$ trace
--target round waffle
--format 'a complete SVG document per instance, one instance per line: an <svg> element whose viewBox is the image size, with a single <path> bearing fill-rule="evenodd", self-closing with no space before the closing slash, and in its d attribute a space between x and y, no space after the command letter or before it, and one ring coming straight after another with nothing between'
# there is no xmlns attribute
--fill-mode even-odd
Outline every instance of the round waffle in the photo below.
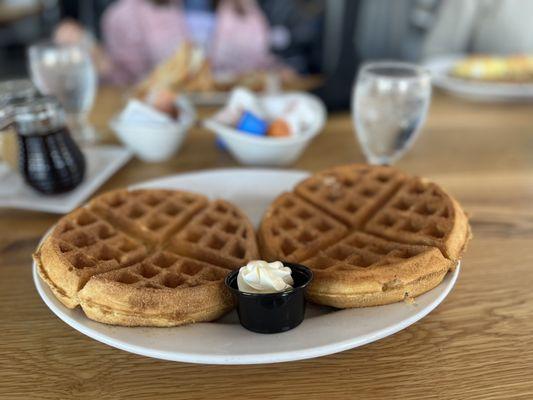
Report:
<svg viewBox="0 0 533 400"><path fill-rule="evenodd" d="M318 173L299 183L293 192L282 194L271 205L263 218L258 235L261 252L266 260L280 259L306 265L314 271L314 279L307 292L309 299L317 303L342 308L388 304L424 293L440 283L448 271L454 269L470 237L470 231L467 218L458 203L437 185L420 178L409 176L392 167L361 165L349 165L335 168Z"/></svg>
<svg viewBox="0 0 533 400"><path fill-rule="evenodd" d="M61 302L72 309L80 304L88 317L100 322L129 326L172 326L216 319L233 307L233 302L223 283L223 278L232 270L259 256L253 228L247 217L236 206L221 200L210 201L201 195L181 191L163 190L120 190L107 193L96 198L87 205L63 217L44 241L34 256L40 275Z"/></svg>

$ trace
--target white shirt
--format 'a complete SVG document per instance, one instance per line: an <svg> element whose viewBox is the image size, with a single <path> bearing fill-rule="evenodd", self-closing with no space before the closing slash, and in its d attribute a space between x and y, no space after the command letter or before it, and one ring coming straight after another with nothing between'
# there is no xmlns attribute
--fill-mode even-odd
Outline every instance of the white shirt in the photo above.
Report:
<svg viewBox="0 0 533 400"><path fill-rule="evenodd" d="M441 4L435 25L428 35L424 48L424 55L429 56L439 54L445 54L471 52L475 53L508 54L526 53L533 54L533 1L517 0L445 0Z"/></svg>

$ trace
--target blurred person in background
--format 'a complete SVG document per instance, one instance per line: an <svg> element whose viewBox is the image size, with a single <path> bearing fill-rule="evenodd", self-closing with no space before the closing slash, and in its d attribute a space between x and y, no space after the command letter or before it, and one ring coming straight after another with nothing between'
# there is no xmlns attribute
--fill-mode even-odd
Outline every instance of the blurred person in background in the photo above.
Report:
<svg viewBox="0 0 533 400"><path fill-rule="evenodd" d="M322 35L324 27L324 14L326 0L260 0L260 4L271 25L271 35L270 42L272 51L282 59L285 64L302 74L316 74L321 72L322 64L322 54L323 50Z"/></svg>
<svg viewBox="0 0 533 400"><path fill-rule="evenodd" d="M439 54L468 53L476 53L510 54L525 53L533 54L533 24L531 20L533 13L533 2L521 0L448 0L441 3L436 17L435 23L429 33L424 46L424 55L427 57Z"/></svg>
<svg viewBox="0 0 533 400"><path fill-rule="evenodd" d="M75 43L84 42L91 47L97 68L104 79L117 84L130 84L139 81L159 63L172 55L184 41L190 41L202 48L210 58L216 71L239 73L257 69L267 68L275 64L275 59L270 53L270 28L264 15L255 0L184 0L118 0L105 11L102 18L102 27L103 47L74 20L63 21L55 31L54 38L59 43Z"/></svg>
<svg viewBox="0 0 533 400"><path fill-rule="evenodd" d="M436 10L439 4L438 0L337 0L326 2L323 73L327 77L323 86L316 92L326 103L330 110L347 109L350 105L353 84L360 64L369 60L393 59L415 62L419 60L427 33L433 23Z"/></svg>

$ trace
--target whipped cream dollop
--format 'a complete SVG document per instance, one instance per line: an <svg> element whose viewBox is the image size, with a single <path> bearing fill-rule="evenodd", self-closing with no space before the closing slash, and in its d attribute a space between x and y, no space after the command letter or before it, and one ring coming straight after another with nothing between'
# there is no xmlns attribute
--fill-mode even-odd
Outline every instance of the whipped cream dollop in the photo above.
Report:
<svg viewBox="0 0 533 400"><path fill-rule="evenodd" d="M278 261L269 263L262 260L250 261L246 266L240 268L237 279L238 289L243 292L254 293L274 293L283 291L292 287L294 283L291 273L291 269L284 266L282 262Z"/></svg>

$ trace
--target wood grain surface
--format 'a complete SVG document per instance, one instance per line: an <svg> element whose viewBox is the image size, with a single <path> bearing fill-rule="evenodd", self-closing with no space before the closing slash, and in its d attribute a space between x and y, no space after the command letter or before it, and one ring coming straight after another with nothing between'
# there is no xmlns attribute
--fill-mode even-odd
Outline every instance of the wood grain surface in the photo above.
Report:
<svg viewBox="0 0 533 400"><path fill-rule="evenodd" d="M428 120L417 143L397 165L409 172L435 179L457 197L471 216L474 238L466 254L457 285L448 298L432 313L416 324L390 337L360 348L316 359L278 364L251 366L207 366L161 361L126 353L95 341L70 328L49 311L37 294L31 278L31 254L44 232L57 221L58 215L0 209L0 313L1 317L0 362L0 399L216 399L220 398L341 399L533 399L533 151L533 106L528 104L474 104L436 93ZM180 153L170 161L159 164L146 164L134 159L102 187L101 191L164 175L200 169L235 166L235 161L215 148L213 137L200 127L192 130ZM349 113L331 115L324 131L307 150L294 167L313 171L338 164L364 161L354 135ZM122 98L114 89L105 88L100 90L93 116L96 126L112 140L106 125L109 118L121 106Z"/></svg>

